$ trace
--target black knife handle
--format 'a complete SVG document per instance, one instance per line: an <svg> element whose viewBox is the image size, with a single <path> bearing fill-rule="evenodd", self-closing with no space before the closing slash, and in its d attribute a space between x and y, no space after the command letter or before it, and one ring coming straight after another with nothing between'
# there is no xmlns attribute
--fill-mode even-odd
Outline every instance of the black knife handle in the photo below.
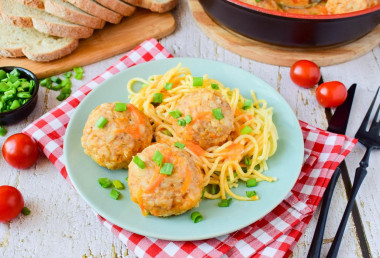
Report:
<svg viewBox="0 0 380 258"><path fill-rule="evenodd" d="M345 162L343 161L336 169L332 176L327 188L323 196L320 214L319 215L318 221L312 241L308 254L307 258L319 258L320 256L323 239L329 208L332 198L335 187L341 172L340 166Z"/></svg>

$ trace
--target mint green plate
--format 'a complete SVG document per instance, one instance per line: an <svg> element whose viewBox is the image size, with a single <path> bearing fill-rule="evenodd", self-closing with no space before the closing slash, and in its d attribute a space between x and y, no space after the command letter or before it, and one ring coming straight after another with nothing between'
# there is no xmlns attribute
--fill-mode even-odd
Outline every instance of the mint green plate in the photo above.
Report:
<svg viewBox="0 0 380 258"><path fill-rule="evenodd" d="M220 236L240 229L260 219L272 210L283 200L293 187L300 173L303 157L303 138L298 121L292 110L280 94L266 83L250 73L239 68L222 63L208 60L189 58L174 58L149 62L135 66L119 73L105 81L95 89L82 101L71 119L66 132L64 144L64 156L67 170L72 182L79 193L96 212L111 222L129 231L146 236L168 240L200 240ZM201 76L205 74L220 81L226 86L232 88L239 88L244 96L250 97L249 90L255 90L258 97L267 100L269 106L274 106L274 122L277 127L279 136L278 149L268 162L269 170L264 173L269 176L277 177L278 181L272 183L262 182L249 190L255 190L262 198L258 201L248 202L233 200L229 208L218 208L218 200L203 200L199 207L182 215L165 218L159 218L152 216L142 216L139 206L130 200L129 189L121 190L122 198L117 201L109 197L110 188L105 190L98 183L98 178L105 177L112 179L118 179L126 184L125 179L128 174L127 170L112 171L99 166L88 156L83 151L80 140L85 123L90 112L97 106L103 103L116 101L127 102L128 93L126 89L127 82L134 77L147 78L151 75L164 73L179 63L190 68L194 76ZM195 225L189 215L195 210L201 212L205 219ZM242 183L236 191L244 195L246 188Z"/></svg>

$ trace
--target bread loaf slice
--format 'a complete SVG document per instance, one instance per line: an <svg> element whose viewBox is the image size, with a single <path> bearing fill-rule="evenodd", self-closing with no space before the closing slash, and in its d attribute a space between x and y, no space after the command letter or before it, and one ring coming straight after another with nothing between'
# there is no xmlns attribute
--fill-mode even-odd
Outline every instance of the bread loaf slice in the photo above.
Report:
<svg viewBox="0 0 380 258"><path fill-rule="evenodd" d="M99 18L89 14L80 9L73 5L63 0L15 0L18 2L25 5L36 8L43 9L47 12L51 14L73 23L95 29L100 29L104 27L105 21Z"/></svg>
<svg viewBox="0 0 380 258"><path fill-rule="evenodd" d="M92 15L100 18L108 22L115 24L120 23L121 20L123 16L122 15L107 8L103 6L97 2L93 0L66 0L66 1L88 13Z"/></svg>
<svg viewBox="0 0 380 258"><path fill-rule="evenodd" d="M128 16L132 15L135 12L136 8L136 7L129 4L120 0L96 0L97 2L106 7L124 16Z"/></svg>
<svg viewBox="0 0 380 258"><path fill-rule="evenodd" d="M161 13L166 12L171 10L177 5L178 1L179 0L122 0L130 4L135 6L140 7L151 10L151 11Z"/></svg>
<svg viewBox="0 0 380 258"><path fill-rule="evenodd" d="M27 6L11 0L0 0L0 9L1 15L3 20L10 24L21 27L32 28L32 27L41 32L55 36L62 37L72 38L76 39L83 38L87 38L91 36L94 30L91 28L75 24L69 22L52 15L40 9L35 8Z"/></svg>
<svg viewBox="0 0 380 258"><path fill-rule="evenodd" d="M32 28L23 28L7 24L5 24L0 18L0 34L2 35L0 38L0 56L7 57L18 57L25 56L32 60L40 62L46 62L61 58L73 52L78 47L78 40L76 39L54 37L40 32Z"/></svg>

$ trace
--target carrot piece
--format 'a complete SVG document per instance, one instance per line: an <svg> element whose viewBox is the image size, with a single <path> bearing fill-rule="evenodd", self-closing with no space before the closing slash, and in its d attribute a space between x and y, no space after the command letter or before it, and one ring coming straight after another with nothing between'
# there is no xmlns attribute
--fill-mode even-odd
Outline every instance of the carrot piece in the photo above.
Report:
<svg viewBox="0 0 380 258"><path fill-rule="evenodd" d="M165 177L167 175L159 174L156 178L148 187L145 191L147 193L152 193L161 183Z"/></svg>
<svg viewBox="0 0 380 258"><path fill-rule="evenodd" d="M139 125L134 125L136 126L132 126L122 129L115 130L115 133L126 133L131 135L134 139L138 139L141 138L141 134Z"/></svg>
<svg viewBox="0 0 380 258"><path fill-rule="evenodd" d="M232 144L225 148L225 149L221 154L226 158L235 159L240 160L241 159L241 155L244 151L244 147L242 144L238 143L232 143Z"/></svg>
<svg viewBox="0 0 380 258"><path fill-rule="evenodd" d="M190 184L191 180L191 175L192 175L190 170L187 166L186 168L186 172L185 177L183 184L181 188L181 193L184 194L187 190Z"/></svg>
<svg viewBox="0 0 380 258"><path fill-rule="evenodd" d="M137 124L144 124L145 122L145 118L144 114L133 105L132 104L128 104L127 106L128 110L129 110L136 121Z"/></svg>
<svg viewBox="0 0 380 258"><path fill-rule="evenodd" d="M203 148L196 144L192 142L188 141L187 140L185 144L186 146L186 147L192 151L192 152L198 156L202 156L206 154L206 152Z"/></svg>

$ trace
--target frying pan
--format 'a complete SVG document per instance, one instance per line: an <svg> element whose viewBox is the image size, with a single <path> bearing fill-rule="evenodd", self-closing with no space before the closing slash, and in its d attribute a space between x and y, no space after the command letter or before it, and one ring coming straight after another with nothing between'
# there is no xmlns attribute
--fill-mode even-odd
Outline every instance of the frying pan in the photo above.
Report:
<svg viewBox="0 0 380 258"><path fill-rule="evenodd" d="M365 35L375 28L380 22L380 5L363 10L349 13L332 15L310 15L287 13L265 9L247 4L238 0L199 0L207 14L217 22L236 32L252 39L272 44L290 47L301 47L305 48L333 46L345 44L353 41Z"/></svg>

